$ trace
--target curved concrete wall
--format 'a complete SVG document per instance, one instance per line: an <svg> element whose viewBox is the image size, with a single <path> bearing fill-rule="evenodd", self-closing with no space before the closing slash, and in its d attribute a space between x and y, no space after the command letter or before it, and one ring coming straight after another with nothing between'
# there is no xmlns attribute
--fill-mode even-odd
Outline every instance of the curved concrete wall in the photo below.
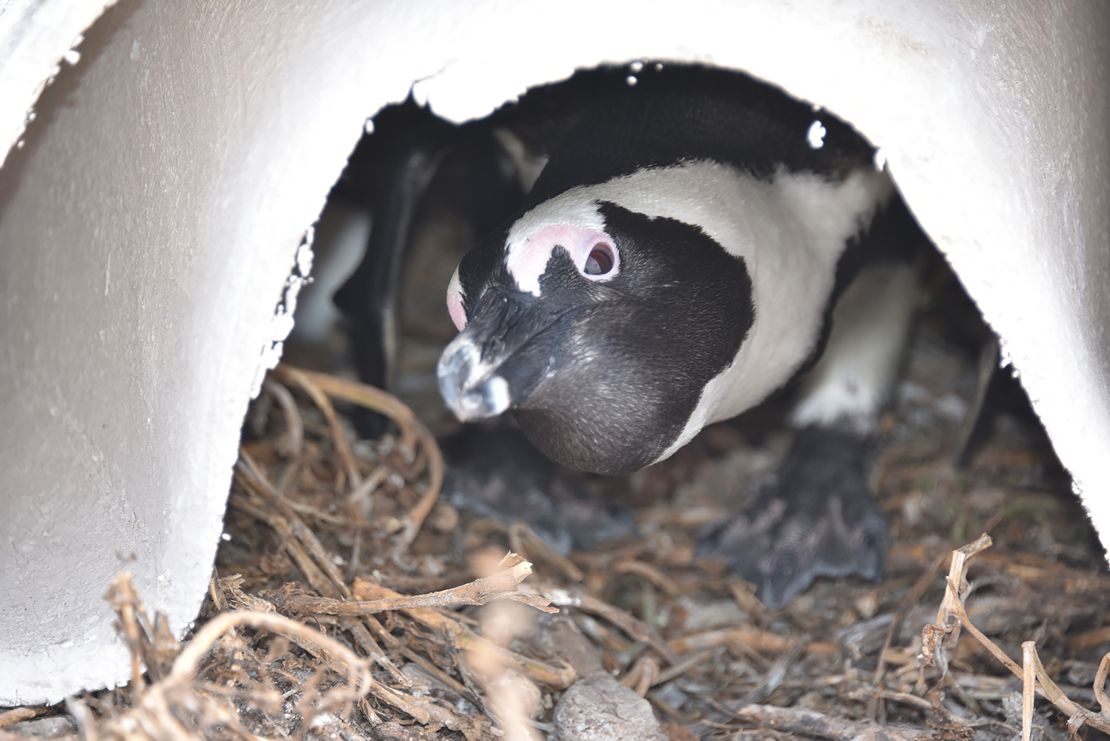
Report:
<svg viewBox="0 0 1110 741"><path fill-rule="evenodd" d="M0 548L5 555L0 580L0 705L57 700L69 692L124 680L127 669L102 594L117 568L132 568L149 604L166 610L178 630L194 618L209 576L243 415L260 370L279 352L298 282L288 280L304 237L370 114L415 88L439 113L457 120L483 115L532 84L562 79L578 67L648 57L700 61L743 69L839 113L880 145L910 204L999 333L1105 541L1110 534L1110 478L1101 462L1110 451L1110 105L1110 4L1011 2L1002 11L986 0L936 3L858 0L833 6L780 2L564 3L554 15L549 4L513 2L287 2L187 3L123 0L105 12L36 103L43 81L104 3L74 0L0 1L0 149L9 151L0 176L0 417ZM32 104L37 116L14 148Z"/></svg>

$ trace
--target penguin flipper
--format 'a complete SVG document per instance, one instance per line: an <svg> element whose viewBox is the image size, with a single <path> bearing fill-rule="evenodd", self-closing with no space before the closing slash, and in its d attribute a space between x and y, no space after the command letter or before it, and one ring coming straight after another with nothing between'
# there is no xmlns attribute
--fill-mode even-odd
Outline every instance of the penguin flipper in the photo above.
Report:
<svg viewBox="0 0 1110 741"><path fill-rule="evenodd" d="M362 381L381 388L389 388L397 332L394 320L398 276L411 235L418 207L455 135L455 128L410 99L380 116L376 133L380 147L367 146L365 153L356 151L354 157L373 161L374 184L347 186L349 198L367 200L372 216L371 233L362 261L334 296L334 302L347 318L357 370ZM373 437L384 430L385 417L362 410L354 421L362 434Z"/></svg>
<svg viewBox="0 0 1110 741"><path fill-rule="evenodd" d="M789 453L776 474L757 491L754 502L702 539L699 552L721 554L738 575L757 585L759 598L773 610L784 606L819 577L859 576L873 581L881 578L888 538L886 523L868 488L867 475L869 465L866 441L854 433L813 425L799 430Z"/></svg>

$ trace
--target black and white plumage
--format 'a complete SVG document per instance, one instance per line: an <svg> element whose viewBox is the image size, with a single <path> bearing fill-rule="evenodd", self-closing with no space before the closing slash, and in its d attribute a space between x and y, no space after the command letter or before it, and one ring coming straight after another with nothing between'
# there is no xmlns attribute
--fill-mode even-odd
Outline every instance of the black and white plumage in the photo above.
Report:
<svg viewBox="0 0 1110 741"><path fill-rule="evenodd" d="M478 419L510 410L529 439L546 454L569 466L605 473L630 472L668 457L711 422L732 417L757 404L813 365L791 418L804 431L784 465L790 466L750 509L720 529L713 540L760 589L765 601L781 605L819 574L878 576L886 532L865 484L864 443L892 382L913 301L913 271L907 262L860 259L882 252L905 254L905 242L912 242L912 221L894 195L888 176L873 165L873 151L851 128L744 77L701 69L669 68L588 111L554 149L518 219L465 257L448 289L448 306L461 332L440 358L440 387L446 401L461 419Z"/></svg>

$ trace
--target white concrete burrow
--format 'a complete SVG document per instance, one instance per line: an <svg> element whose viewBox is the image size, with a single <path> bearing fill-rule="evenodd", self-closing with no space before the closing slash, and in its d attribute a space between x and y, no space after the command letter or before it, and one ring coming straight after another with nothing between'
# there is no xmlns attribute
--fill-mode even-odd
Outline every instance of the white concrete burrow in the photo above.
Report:
<svg viewBox="0 0 1110 741"><path fill-rule="evenodd" d="M276 360L286 331L296 288L290 272L305 259L304 238L370 115L413 90L438 113L455 122L482 116L533 85L564 79L576 68L644 58L702 62L744 70L837 113L879 145L919 221L947 257L1003 342L1104 540L1110 535L1110 476L1103 464L1110 447L1110 91L1105 33L1110 7L1099 3L1046 4L1024 0L1000 13L986 0L912 5L862 0L825 7L780 2L564 3L556 14L540 3L162 3L120 0L74 41L104 3L97 0L12 0L0 25L0 62L8 73L0 106L0 307L0 564L0 705L57 701L71 692L125 681L128 666L102 594L118 569L131 569L149 605L167 612L173 629L183 632L195 617L211 572L243 416L263 368ZM42 90L63 58L66 67Z"/></svg>

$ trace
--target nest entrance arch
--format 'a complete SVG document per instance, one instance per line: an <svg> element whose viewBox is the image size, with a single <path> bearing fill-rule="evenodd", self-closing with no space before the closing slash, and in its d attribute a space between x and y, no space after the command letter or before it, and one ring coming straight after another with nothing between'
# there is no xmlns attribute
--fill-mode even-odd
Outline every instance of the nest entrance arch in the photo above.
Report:
<svg viewBox="0 0 1110 741"><path fill-rule="evenodd" d="M0 578L0 705L51 702L76 691L125 681L128 664L102 597L114 572L129 568L146 598L180 632L195 618L211 572L243 416L263 369L278 358L297 292L294 267L307 268L305 236L370 116L411 91L450 121L481 117L534 85L566 79L577 68L642 59L700 62L742 70L835 112L881 147L904 195L1002 339L1063 461L1074 476L1104 540L1110 535L1110 478L1101 462L1110 448L1110 113L1106 36L1110 7L1094 3L1055 8L1030 0L1000 10L985 0L914 5L867 0L804 10L784 2L571 3L554 12L540 3L240 3L203 6L122 0L103 12L101 0L13 0L0 30L0 59L8 72L0 114L0 282L0 348L0 546L6 555Z"/></svg>

